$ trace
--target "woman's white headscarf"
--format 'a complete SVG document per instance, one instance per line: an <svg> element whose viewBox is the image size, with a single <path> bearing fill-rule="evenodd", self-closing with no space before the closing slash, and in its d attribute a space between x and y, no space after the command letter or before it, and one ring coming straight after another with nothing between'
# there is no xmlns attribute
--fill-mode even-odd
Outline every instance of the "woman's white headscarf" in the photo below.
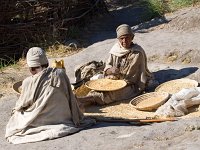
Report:
<svg viewBox="0 0 200 150"><path fill-rule="evenodd" d="M44 50L38 47L34 47L30 48L27 54L26 58L28 67L38 67L42 65L48 64L48 60L44 51Z"/></svg>

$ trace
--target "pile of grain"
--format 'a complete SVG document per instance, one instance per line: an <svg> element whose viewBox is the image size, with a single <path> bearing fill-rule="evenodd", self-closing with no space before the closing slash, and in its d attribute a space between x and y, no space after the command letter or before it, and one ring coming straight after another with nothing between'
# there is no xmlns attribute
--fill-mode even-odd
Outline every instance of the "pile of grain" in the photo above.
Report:
<svg viewBox="0 0 200 150"><path fill-rule="evenodd" d="M112 91L120 89L126 86L126 82L123 80L119 80L103 79L99 79L95 80L92 80L87 82L86 85L88 87L91 89L98 91Z"/></svg>
<svg viewBox="0 0 200 150"><path fill-rule="evenodd" d="M159 97L150 97L142 101L137 104L137 107L140 108L151 106L153 105L161 102L163 100ZM153 101L153 104L152 103Z"/></svg>
<svg viewBox="0 0 200 150"><path fill-rule="evenodd" d="M132 119L137 118L141 118L152 117L154 116L154 112L148 112L140 111L136 109L129 104L129 101L124 101L120 102L122 103L118 102L104 106L93 106L86 108L86 110L85 115L93 117L93 116L101 118L101 117L112 118Z"/></svg>
<svg viewBox="0 0 200 150"><path fill-rule="evenodd" d="M172 80L164 83L159 86L155 89L155 91L160 92L166 92L170 94L173 94L178 92L184 88L191 88L196 87L198 86L198 82L194 80L188 79L179 79L175 80Z"/></svg>
<svg viewBox="0 0 200 150"><path fill-rule="evenodd" d="M155 117L154 112L156 111L147 112L149 111L141 111L136 109L129 104L129 101L123 101L119 102L115 102L115 103L104 106L91 106L87 108L86 108L84 115L96 118L115 118L128 119L145 118L153 118ZM188 114L184 116L180 117L181 118L187 118L200 117L200 110L199 106L195 106L195 107L190 109Z"/></svg>

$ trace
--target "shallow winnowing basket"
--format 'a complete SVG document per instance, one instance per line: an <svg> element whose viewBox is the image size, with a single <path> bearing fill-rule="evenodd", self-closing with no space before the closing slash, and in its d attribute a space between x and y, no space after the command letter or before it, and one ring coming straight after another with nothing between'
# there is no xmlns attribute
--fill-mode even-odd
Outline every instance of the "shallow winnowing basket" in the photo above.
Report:
<svg viewBox="0 0 200 150"><path fill-rule="evenodd" d="M155 91L160 92L166 92L170 94L173 94L178 92L184 88L191 88L196 87L198 86L198 82L194 80L186 78L181 78L183 79L178 79L169 81L162 84L158 86L155 90Z"/></svg>
<svg viewBox="0 0 200 150"><path fill-rule="evenodd" d="M124 80L120 80L104 79L98 79L96 80L91 80L86 82L85 85L90 89L98 91L113 91L118 90L126 86L127 84Z"/></svg>
<svg viewBox="0 0 200 150"><path fill-rule="evenodd" d="M147 111L151 111L156 110L156 109L167 101L169 97L169 94L166 92L150 92L152 93L147 93L136 97L130 101L131 106L138 110Z"/></svg>
<svg viewBox="0 0 200 150"><path fill-rule="evenodd" d="M20 94L22 89L21 90L22 81L17 81L19 82L15 82L12 87L13 87L13 89L16 93Z"/></svg>
<svg viewBox="0 0 200 150"><path fill-rule="evenodd" d="M22 84L22 81L17 81L19 82L15 82L12 87L15 93L16 92L18 94L20 94L22 90L22 86L21 88ZM72 91L74 89L73 85L71 85Z"/></svg>

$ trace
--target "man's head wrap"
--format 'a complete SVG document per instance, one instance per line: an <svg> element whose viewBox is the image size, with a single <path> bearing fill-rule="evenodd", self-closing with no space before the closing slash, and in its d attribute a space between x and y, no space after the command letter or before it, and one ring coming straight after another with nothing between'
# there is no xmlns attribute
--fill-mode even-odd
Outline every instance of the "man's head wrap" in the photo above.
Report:
<svg viewBox="0 0 200 150"><path fill-rule="evenodd" d="M42 48L37 47L33 47L29 49L26 57L27 63L29 68L30 67L38 67L42 65L48 64L48 60L44 51L45 50L40 49Z"/></svg>
<svg viewBox="0 0 200 150"><path fill-rule="evenodd" d="M130 26L126 24L121 24L123 25L118 26L116 30L117 35L117 39L118 38L124 35L130 35L134 36L134 32L133 34L132 30Z"/></svg>

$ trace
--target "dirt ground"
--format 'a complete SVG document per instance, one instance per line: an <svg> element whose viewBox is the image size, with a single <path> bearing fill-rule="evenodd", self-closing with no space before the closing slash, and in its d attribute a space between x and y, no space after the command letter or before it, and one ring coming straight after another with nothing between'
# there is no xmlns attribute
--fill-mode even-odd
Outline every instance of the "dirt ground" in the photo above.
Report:
<svg viewBox="0 0 200 150"><path fill-rule="evenodd" d="M200 7L197 6L183 9L167 15L163 18L158 19L154 19L146 23L138 24L137 18L141 15L140 8L135 8L131 7L123 8L111 12L111 16L103 18L100 22L95 23L90 26L92 34L87 35L89 46L79 53L64 58L66 70L71 82L74 82L74 71L77 66L92 60L105 60L109 50L115 42L115 30L116 26L122 23L127 23L131 25L136 33L134 41L136 42L144 48L148 57L148 64L149 68L154 74L159 83L162 83L169 80L186 77L200 81L200 73L199 69L200 55L198 55L200 51ZM81 131L76 134L53 140L19 145L8 144L4 137L6 125L10 116L10 112L17 99L17 95L10 89L13 82L24 79L29 74L27 68L15 67L17 68L9 68L5 70L1 70L0 77L1 88L0 95L0 129L0 149L5 150L29 149L30 150L58 149L81 150L92 149L96 150L103 149L114 149L118 150L125 149L170 149L175 150L190 149L194 150L199 149L200 144L199 128L200 130L200 119L198 115L194 118L181 119L178 121L173 122L155 123L150 125L138 126L122 123L98 123L94 126L86 130ZM52 57L50 61L54 60Z"/></svg>

